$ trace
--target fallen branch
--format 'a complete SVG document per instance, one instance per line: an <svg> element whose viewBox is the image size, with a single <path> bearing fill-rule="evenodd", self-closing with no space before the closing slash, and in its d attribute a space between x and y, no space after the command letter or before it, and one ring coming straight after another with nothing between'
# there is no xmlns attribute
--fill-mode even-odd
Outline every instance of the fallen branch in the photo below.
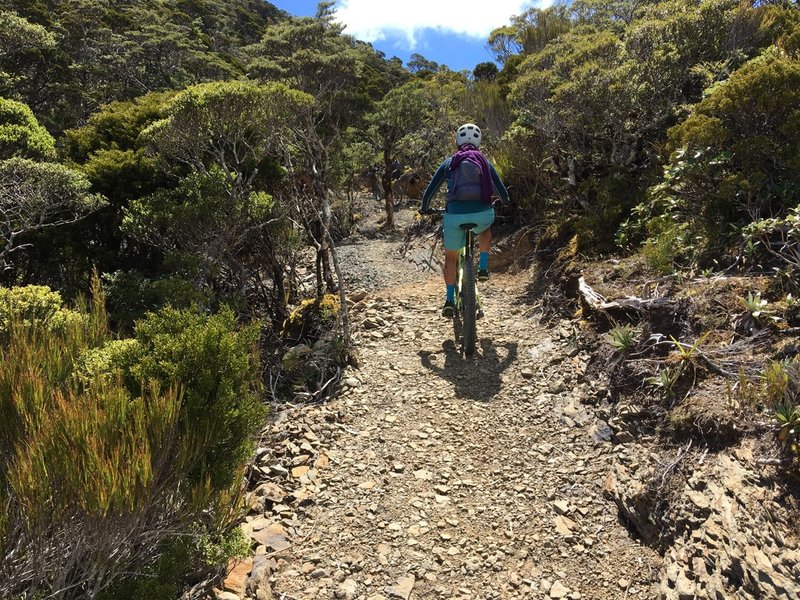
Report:
<svg viewBox="0 0 800 600"><path fill-rule="evenodd" d="M668 308L675 305L675 301L665 297L660 297L647 299L630 296L612 301L608 301L600 294L588 285L583 277L579 277L578 288L585 302L590 308L600 311L606 311L614 309L625 309L645 312L654 309Z"/></svg>

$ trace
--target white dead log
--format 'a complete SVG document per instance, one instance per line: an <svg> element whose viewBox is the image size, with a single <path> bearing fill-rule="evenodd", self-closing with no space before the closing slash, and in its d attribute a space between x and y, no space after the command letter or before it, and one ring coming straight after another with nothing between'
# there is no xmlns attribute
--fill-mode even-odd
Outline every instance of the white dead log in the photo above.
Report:
<svg viewBox="0 0 800 600"><path fill-rule="evenodd" d="M669 298L661 297L646 299L630 296L611 301L609 301L588 285L583 277L579 277L579 291L587 305L592 309L605 311L615 309L625 309L643 312L654 309L664 308L674 306L675 301Z"/></svg>

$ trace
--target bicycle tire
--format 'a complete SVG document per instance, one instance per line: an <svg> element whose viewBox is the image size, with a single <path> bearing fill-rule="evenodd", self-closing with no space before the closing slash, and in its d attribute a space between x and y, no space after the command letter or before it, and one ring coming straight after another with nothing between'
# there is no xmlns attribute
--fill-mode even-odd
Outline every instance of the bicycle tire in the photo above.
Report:
<svg viewBox="0 0 800 600"><path fill-rule="evenodd" d="M462 321L463 325L462 338L464 355L468 357L473 355L475 351L477 335L476 326L476 316L477 312L476 299L476 281L474 263L470 254L466 254L463 262L462 301Z"/></svg>

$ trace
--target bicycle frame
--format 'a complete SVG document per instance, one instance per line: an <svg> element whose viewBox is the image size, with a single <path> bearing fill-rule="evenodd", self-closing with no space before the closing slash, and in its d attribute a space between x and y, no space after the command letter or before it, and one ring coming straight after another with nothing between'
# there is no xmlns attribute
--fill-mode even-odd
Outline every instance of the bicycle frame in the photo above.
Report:
<svg viewBox="0 0 800 600"><path fill-rule="evenodd" d="M466 261L474 261L474 255L475 235L472 230L467 230L465 246L461 248L458 254L456 270L456 310L463 310L463 293L464 265ZM475 295L477 307L480 311L481 307L480 296L477 285L475 285Z"/></svg>
<svg viewBox="0 0 800 600"><path fill-rule="evenodd" d="M465 224L461 226L465 233L465 244L459 252L456 273L456 307L454 325L456 338L461 341L462 351L465 356L472 356L475 352L477 340L477 331L476 322L480 309L480 304L478 298L476 274L473 251L475 239L475 235L472 229L475 224Z"/></svg>

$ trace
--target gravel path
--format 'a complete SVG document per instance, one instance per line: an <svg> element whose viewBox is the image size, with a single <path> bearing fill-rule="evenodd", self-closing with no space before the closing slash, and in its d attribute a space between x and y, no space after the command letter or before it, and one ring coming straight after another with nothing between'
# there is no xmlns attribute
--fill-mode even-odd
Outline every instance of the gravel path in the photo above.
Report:
<svg viewBox="0 0 800 600"><path fill-rule="evenodd" d="M439 274L423 272L417 261L397 258L399 243L374 240L343 247L341 253L350 278L358 279L369 292L352 309L360 369L347 371L343 393L325 405L289 409L272 425L257 462L263 481L251 497L253 511L244 530L260 542L256 557L239 569L253 574L240 596L258 596L257 578L269 579L275 599L535 598L611 599L656 597L653 586L661 560L655 552L633 540L618 519L616 507L603 496L603 483L613 461L625 461L623 446L613 446L583 401L603 392L583 376L588 358L577 349L578 331L567 321L545 328L525 315L527 307L516 299L523 294L525 278L497 275L482 287L487 317L479 322L479 356L463 360L452 341L452 324L438 315L443 292Z"/></svg>

